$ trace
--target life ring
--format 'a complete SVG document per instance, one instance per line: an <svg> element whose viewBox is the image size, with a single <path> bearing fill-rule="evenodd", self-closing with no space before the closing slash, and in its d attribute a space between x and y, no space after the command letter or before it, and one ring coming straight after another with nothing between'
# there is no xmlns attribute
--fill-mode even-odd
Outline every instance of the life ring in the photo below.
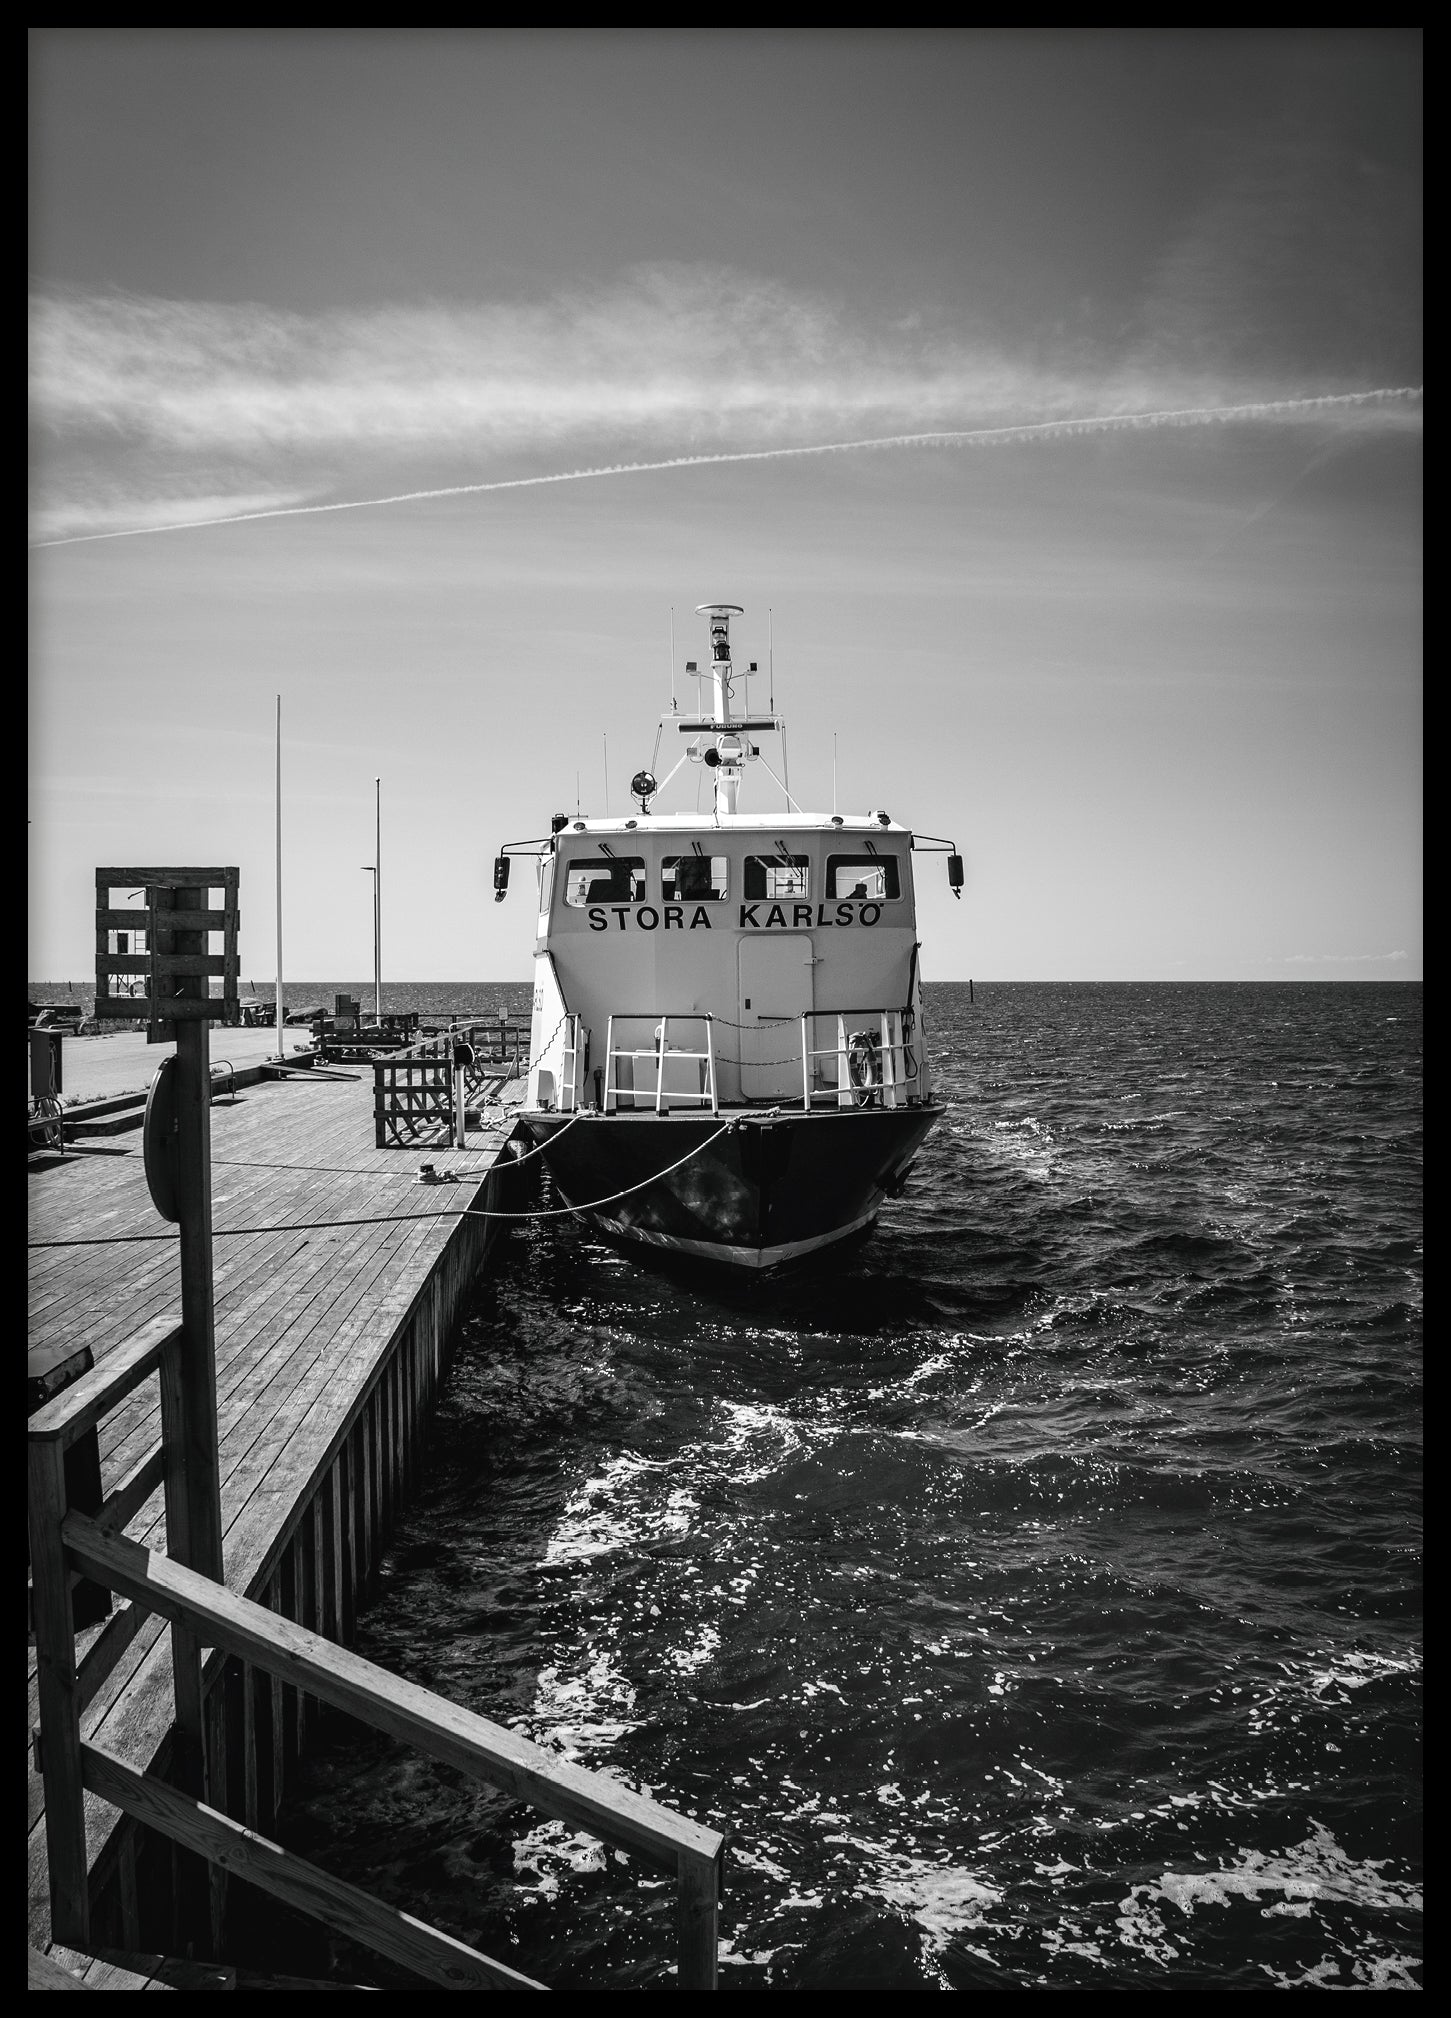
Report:
<svg viewBox="0 0 1451 2018"><path fill-rule="evenodd" d="M847 1058L849 1080L854 1090L856 1104L862 1106L872 1104L882 1081L882 1074L879 1037L868 1031L856 1031L850 1037Z"/></svg>

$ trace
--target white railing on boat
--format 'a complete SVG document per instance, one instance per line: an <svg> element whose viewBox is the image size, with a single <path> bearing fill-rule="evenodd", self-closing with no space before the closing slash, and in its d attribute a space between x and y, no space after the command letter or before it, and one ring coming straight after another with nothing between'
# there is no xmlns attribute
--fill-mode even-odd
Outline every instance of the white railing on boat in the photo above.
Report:
<svg viewBox="0 0 1451 2018"><path fill-rule="evenodd" d="M609 1016L603 1105L605 1112L650 1109L659 1114L680 1107L693 1107L719 1114L719 1104L712 1016L700 1012L668 1014L645 1013ZM705 1049L689 1050L671 1042L671 1025L703 1025ZM644 1025L651 1028L648 1047L616 1043L616 1026ZM628 1085L623 1083L619 1066L628 1060Z"/></svg>
<svg viewBox="0 0 1451 2018"><path fill-rule="evenodd" d="M610 1014L604 1071L594 1071L594 1102L586 1095L588 1036L578 1012L565 1012L540 1060L539 1105L570 1114L597 1103L603 1112L720 1112L719 1067L768 1063L785 1068L790 1060L755 1061L717 1051L716 1017L704 1012L646 1012ZM895 1109L928 1099L927 1076L909 1014L903 1009L872 1008L808 1011L799 1016L800 1091L793 1095L785 1085L776 1099L799 1100L801 1111L818 1111L822 1107ZM789 1045L789 1020L759 1027L763 1035L774 1026ZM687 1042L697 1032L702 1049Z"/></svg>
<svg viewBox="0 0 1451 2018"><path fill-rule="evenodd" d="M802 1108L809 1112L815 1103L849 1107L874 1106L894 1108L923 1097L919 1064L904 1031L904 1010L870 1009L839 1011L821 1010L804 1012L801 1017ZM825 1019L835 1021L835 1041L826 1045L813 1044L814 1026ZM823 1062L829 1059L836 1063L835 1078L829 1078Z"/></svg>

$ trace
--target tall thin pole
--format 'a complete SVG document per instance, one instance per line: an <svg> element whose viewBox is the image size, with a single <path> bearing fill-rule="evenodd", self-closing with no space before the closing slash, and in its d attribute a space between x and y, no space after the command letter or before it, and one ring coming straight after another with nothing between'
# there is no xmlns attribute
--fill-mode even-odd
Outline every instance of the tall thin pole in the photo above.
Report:
<svg viewBox="0 0 1451 2018"><path fill-rule="evenodd" d="M375 778L375 877L374 881L375 997L375 1022L381 1023L381 778Z"/></svg>
<svg viewBox="0 0 1451 2018"><path fill-rule="evenodd" d="M608 758L607 749L607 732L602 732L603 748L604 795L605 805L605 817L609 816Z"/></svg>
<svg viewBox="0 0 1451 2018"><path fill-rule="evenodd" d="M678 712L676 697L675 678L673 605L670 611L670 673L671 695L671 714Z"/></svg>
<svg viewBox="0 0 1451 2018"><path fill-rule="evenodd" d="M769 692L769 711L774 717L774 662L773 639L773 610L768 606L768 670Z"/></svg>
<svg viewBox="0 0 1451 2018"><path fill-rule="evenodd" d="M837 812L837 732L833 731L832 791L832 812L834 817Z"/></svg>
<svg viewBox="0 0 1451 2018"><path fill-rule="evenodd" d="M283 947L282 850L281 793L281 698L280 693L276 698L276 945L275 1017L278 1055L279 1060L284 1059Z"/></svg>

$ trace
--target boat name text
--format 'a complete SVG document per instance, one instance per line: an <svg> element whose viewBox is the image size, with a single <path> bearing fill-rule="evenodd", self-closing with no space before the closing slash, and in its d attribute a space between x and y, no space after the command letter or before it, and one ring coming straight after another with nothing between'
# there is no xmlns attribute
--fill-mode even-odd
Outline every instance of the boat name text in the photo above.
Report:
<svg viewBox="0 0 1451 2018"><path fill-rule="evenodd" d="M797 930L819 927L875 926L883 909L879 903L796 904L785 905L761 901L739 905L739 926L743 929L774 929ZM631 919L639 930L672 929L689 930L714 928L707 907L697 904L687 924L684 905L639 906L592 906L586 911L591 932L609 931L611 914L617 921L619 930L626 930Z"/></svg>

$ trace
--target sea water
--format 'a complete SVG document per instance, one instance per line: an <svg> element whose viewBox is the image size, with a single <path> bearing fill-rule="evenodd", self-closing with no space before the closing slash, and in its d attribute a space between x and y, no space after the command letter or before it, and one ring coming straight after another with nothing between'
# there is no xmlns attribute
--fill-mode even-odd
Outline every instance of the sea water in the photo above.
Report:
<svg viewBox="0 0 1451 2018"><path fill-rule="evenodd" d="M924 1020L944 1115L866 1246L780 1284L704 1285L642 1268L567 1219L539 1219L506 1237L468 1315L432 1435L425 1486L398 1529L357 1644L382 1664L733 1834L722 1915L723 1987L1414 1988L1420 1985L1421 987L1243 984L929 987ZM558 1987L668 1984L673 1957L673 1886L579 1833L337 1717L328 1720L285 1812L285 1839L322 1863ZM403 1982L384 1964L339 1946L306 1965L377 1983ZM439 1007L523 1008L524 990L439 991Z"/></svg>

